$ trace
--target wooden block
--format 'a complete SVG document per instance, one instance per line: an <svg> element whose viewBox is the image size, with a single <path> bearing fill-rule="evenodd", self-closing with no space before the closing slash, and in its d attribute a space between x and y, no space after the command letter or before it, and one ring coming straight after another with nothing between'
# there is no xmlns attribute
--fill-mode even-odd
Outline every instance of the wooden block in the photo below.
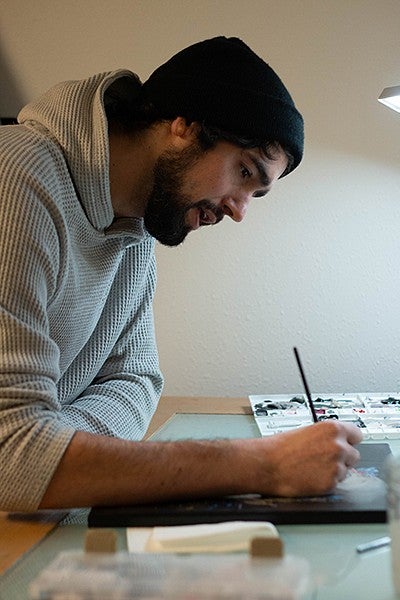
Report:
<svg viewBox="0 0 400 600"><path fill-rule="evenodd" d="M90 529L86 532L85 539L85 552L115 553L117 549L117 535L115 531L111 529L106 528L104 529Z"/></svg>
<svg viewBox="0 0 400 600"><path fill-rule="evenodd" d="M282 558L284 554L284 549L282 540L280 538L268 537L256 537L251 540L250 553L253 558Z"/></svg>
<svg viewBox="0 0 400 600"><path fill-rule="evenodd" d="M42 541L42 539L54 529L58 523L66 514L64 511L39 511L35 513L14 513L0 512L0 576L26 553Z"/></svg>

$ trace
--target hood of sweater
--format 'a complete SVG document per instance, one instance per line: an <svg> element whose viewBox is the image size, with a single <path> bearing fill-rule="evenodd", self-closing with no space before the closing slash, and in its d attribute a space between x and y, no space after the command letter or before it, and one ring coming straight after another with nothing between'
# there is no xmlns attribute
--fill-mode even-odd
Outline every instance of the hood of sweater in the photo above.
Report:
<svg viewBox="0 0 400 600"><path fill-rule="evenodd" d="M109 85L119 78L129 76L136 79L134 74L126 70L97 74L87 79L63 82L53 87L40 97L23 108L18 116L18 123L43 130L59 144L64 155L78 195L86 213L94 228L102 232L110 226L114 218L114 213L111 201L109 175L109 149L107 121L104 109L104 94Z"/></svg>

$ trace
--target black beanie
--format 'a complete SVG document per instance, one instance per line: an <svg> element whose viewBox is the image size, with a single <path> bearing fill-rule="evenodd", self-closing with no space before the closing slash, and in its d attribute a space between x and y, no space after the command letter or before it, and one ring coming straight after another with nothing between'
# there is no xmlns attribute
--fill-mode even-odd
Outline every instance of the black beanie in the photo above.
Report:
<svg viewBox="0 0 400 600"><path fill-rule="evenodd" d="M304 138L303 120L286 88L276 73L242 41L237 38L227 38L221 36L197 43L179 52L155 71L143 85L143 92L147 100L151 101L164 118L184 117L191 121L198 121L210 126L214 126L228 133L263 142L278 142L289 149L294 159L292 170L300 163L303 154Z"/></svg>

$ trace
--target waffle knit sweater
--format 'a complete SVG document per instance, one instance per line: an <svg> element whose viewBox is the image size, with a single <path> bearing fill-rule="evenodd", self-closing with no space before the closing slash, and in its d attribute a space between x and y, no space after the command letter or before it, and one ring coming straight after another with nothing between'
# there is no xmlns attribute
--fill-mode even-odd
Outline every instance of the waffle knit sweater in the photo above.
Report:
<svg viewBox="0 0 400 600"><path fill-rule="evenodd" d="M18 125L0 127L0 478L0 510L32 510L36 509L75 431L81 430L134 440L142 438L163 388L155 342L152 308L155 280L154 239L147 233L141 219L114 219L110 196L107 122L104 112L104 93L110 83L120 76L132 75L125 70L58 85L21 111Z"/></svg>

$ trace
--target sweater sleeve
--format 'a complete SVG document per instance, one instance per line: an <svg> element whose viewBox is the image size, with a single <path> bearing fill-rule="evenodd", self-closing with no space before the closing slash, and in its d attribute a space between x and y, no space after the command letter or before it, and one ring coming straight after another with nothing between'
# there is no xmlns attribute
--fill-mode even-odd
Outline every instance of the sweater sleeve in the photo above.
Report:
<svg viewBox="0 0 400 600"><path fill-rule="evenodd" d="M48 192L36 178L27 175L27 165L16 167L15 156L9 142L6 155L0 157L0 326L0 461L1 467L0 510L35 510L60 460L74 433L73 429L64 425L60 419L60 405L57 395L56 383L59 377L59 349L50 336L46 307L49 297L56 289L58 265L58 236L51 217L45 207ZM44 166L38 158L32 155L39 172Z"/></svg>
<svg viewBox="0 0 400 600"><path fill-rule="evenodd" d="M96 376L77 398L62 407L61 422L80 430L89 431L126 439L138 440L142 438L157 405L162 390L163 380L159 367L154 328L152 303L155 289L155 259L153 255L144 274L144 281L139 294L135 296L135 301L121 333L104 363L99 366ZM85 348L78 358L83 365L88 362ZM113 316L106 312L102 317L106 321ZM133 267L123 264L121 270L126 271Z"/></svg>

